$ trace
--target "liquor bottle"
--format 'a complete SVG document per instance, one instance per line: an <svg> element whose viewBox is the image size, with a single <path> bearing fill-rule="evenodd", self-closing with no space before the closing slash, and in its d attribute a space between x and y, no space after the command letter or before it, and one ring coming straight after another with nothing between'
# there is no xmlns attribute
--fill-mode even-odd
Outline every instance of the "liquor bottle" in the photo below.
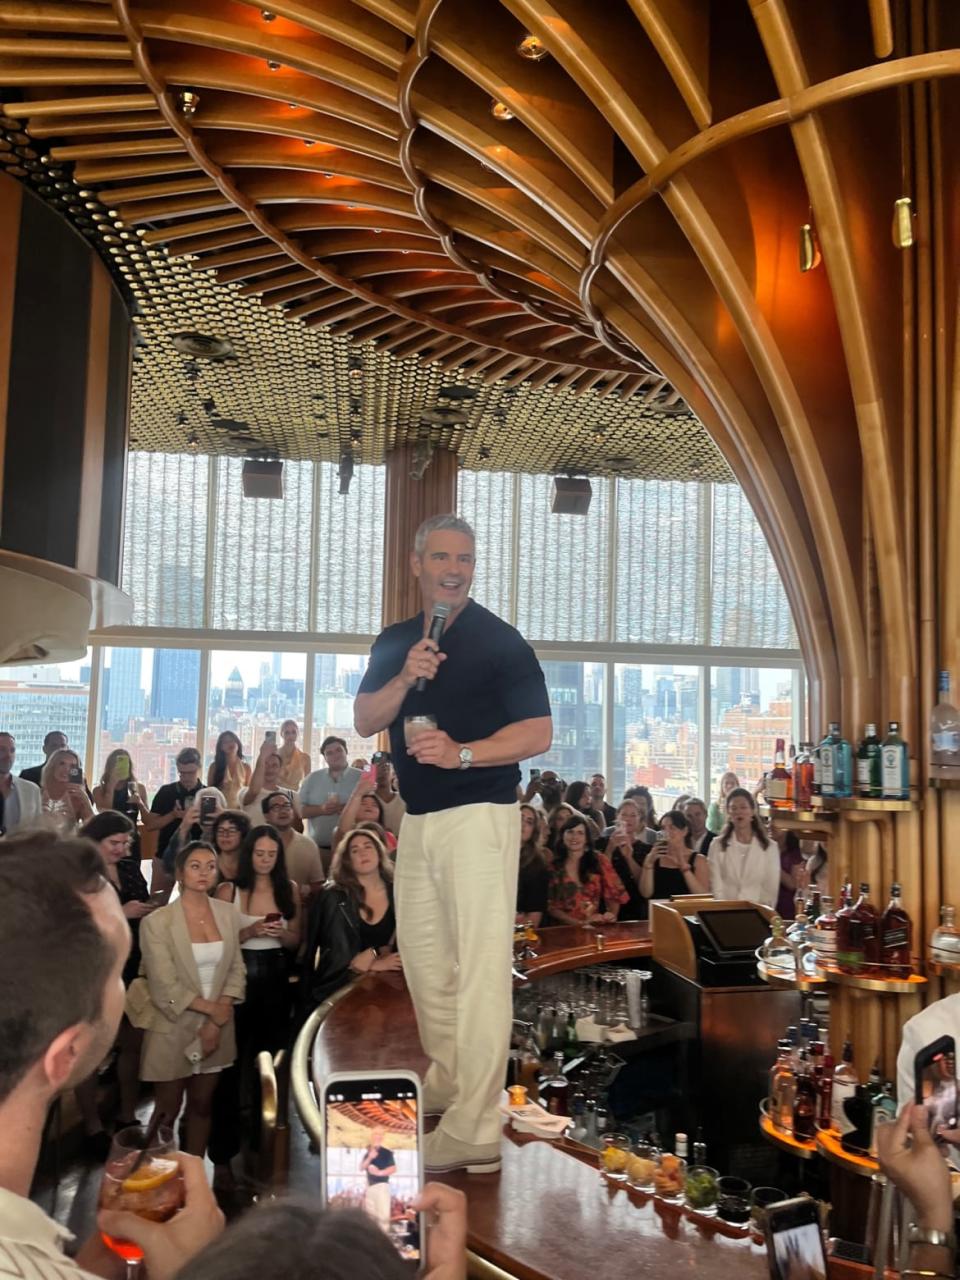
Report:
<svg viewBox="0 0 960 1280"><path fill-rule="evenodd" d="M769 1084L769 1113L772 1124L777 1128L787 1132L792 1132L793 1120L793 1104L795 1096L796 1079L792 1061L792 1046L789 1039L783 1038L778 1043L778 1057L770 1071Z"/></svg>
<svg viewBox="0 0 960 1280"><path fill-rule="evenodd" d="M862 798L876 799L882 797L881 747L875 724L867 723L865 734L857 749L856 768L857 795Z"/></svg>
<svg viewBox="0 0 960 1280"><path fill-rule="evenodd" d="M541 1078L539 1087L540 1101L551 1115L569 1115L571 1085L563 1071L563 1052L556 1052L553 1056L553 1066L546 1076Z"/></svg>
<svg viewBox="0 0 960 1280"><path fill-rule="evenodd" d="M795 972L797 965L798 954L796 947L785 937L783 920L775 914L770 921L771 934L762 945L760 953L762 962L769 968Z"/></svg>
<svg viewBox="0 0 960 1280"><path fill-rule="evenodd" d="M881 745L881 784L883 797L888 799L907 800L910 794L909 760L907 750L907 745L900 736L900 727L898 722L892 721L888 723L888 732Z"/></svg>
<svg viewBox="0 0 960 1280"><path fill-rule="evenodd" d="M811 744L811 758L813 769L813 778L811 788L812 795L817 796L822 795L822 763L819 744Z"/></svg>
<svg viewBox="0 0 960 1280"><path fill-rule="evenodd" d="M897 1117L897 1106L892 1082L885 1081L874 1103L871 1130L870 1154L873 1158L877 1158L877 1131L882 1125L895 1122Z"/></svg>
<svg viewBox="0 0 960 1280"><path fill-rule="evenodd" d="M831 722L826 736L820 744L821 793L825 798L829 797L844 798L852 795L852 755L850 743L841 737L839 722Z"/></svg>
<svg viewBox="0 0 960 1280"><path fill-rule="evenodd" d="M786 932L786 939L796 950L796 968L798 973L811 977L815 976L817 960L816 952L812 939L812 932L809 918L806 912L806 903L800 898L796 918Z"/></svg>
<svg viewBox="0 0 960 1280"><path fill-rule="evenodd" d="M892 884L891 889L891 899L881 918L880 925L880 940L882 972L884 976L902 978L909 977L912 971L912 922L902 902L900 884Z"/></svg>
<svg viewBox="0 0 960 1280"><path fill-rule="evenodd" d="M689 1157L688 1140L688 1135L682 1131L675 1134L674 1153L686 1161Z"/></svg>
<svg viewBox="0 0 960 1280"><path fill-rule="evenodd" d="M820 913L815 922L810 936L820 965L833 965L836 961L837 937L837 916L834 912L832 895L822 894L820 901Z"/></svg>
<svg viewBox="0 0 960 1280"><path fill-rule="evenodd" d="M930 943L931 959L953 964L960 963L960 931L956 924L956 912L954 906L943 904L940 909L940 924L933 932Z"/></svg>
<svg viewBox="0 0 960 1280"><path fill-rule="evenodd" d="M853 1048L849 1034L844 1044L841 1063L837 1065L833 1072L831 1110L832 1127L842 1135L852 1131L855 1127L845 1114L844 1103L855 1096L859 1081L853 1065Z"/></svg>
<svg viewBox="0 0 960 1280"><path fill-rule="evenodd" d="M766 787L766 795L770 807L779 810L792 809L792 777L786 766L784 750L784 739L778 737L775 744L774 765L767 778Z"/></svg>
<svg viewBox="0 0 960 1280"><path fill-rule="evenodd" d="M586 1096L581 1090L575 1089L571 1097L571 1116L573 1123L569 1131L569 1138L582 1143L586 1136Z"/></svg>
<svg viewBox="0 0 960 1280"><path fill-rule="evenodd" d="M793 1111L793 1131L796 1138L803 1140L811 1139L815 1136L817 1112L817 1099L806 1051L803 1050L796 1082L796 1090Z"/></svg>
<svg viewBox="0 0 960 1280"><path fill-rule="evenodd" d="M818 1129L829 1129L832 1125L832 1100L833 1078L835 1062L831 1054L824 1054L819 1092L818 1115Z"/></svg>
<svg viewBox="0 0 960 1280"><path fill-rule="evenodd" d="M602 1135L610 1128L610 1121L609 1112L606 1106L598 1104L596 1110L596 1130L598 1139L602 1139Z"/></svg>
<svg viewBox="0 0 960 1280"><path fill-rule="evenodd" d="M834 959L837 966L847 972L858 972L862 966L864 958L861 947L859 952L852 950L851 930L855 907L849 885L844 885L841 896L841 904L836 913L836 938Z"/></svg>
<svg viewBox="0 0 960 1280"><path fill-rule="evenodd" d="M793 767L793 799L794 805L797 810L809 809L813 792L814 774L814 766L811 754L813 749L811 744L802 742Z"/></svg>
<svg viewBox="0 0 960 1280"><path fill-rule="evenodd" d="M692 1159L694 1165L702 1167L706 1165L707 1161L707 1147L703 1135L703 1130L701 1126L698 1126L692 1148Z"/></svg>
<svg viewBox="0 0 960 1280"><path fill-rule="evenodd" d="M596 1099L588 1096L585 1102L583 1123L585 1132L582 1141L588 1145L595 1146L598 1140L596 1120Z"/></svg>
<svg viewBox="0 0 960 1280"><path fill-rule="evenodd" d="M939 700L932 710L930 723L931 743L931 761L933 765L943 767L960 767L960 714L950 701L950 677L948 671L940 671L938 680Z"/></svg>
<svg viewBox="0 0 960 1280"><path fill-rule="evenodd" d="M842 909L837 914L837 964L843 972L856 973L878 966L880 962L879 922L877 913L869 899L869 885L863 881L860 885L860 895L852 907Z"/></svg>

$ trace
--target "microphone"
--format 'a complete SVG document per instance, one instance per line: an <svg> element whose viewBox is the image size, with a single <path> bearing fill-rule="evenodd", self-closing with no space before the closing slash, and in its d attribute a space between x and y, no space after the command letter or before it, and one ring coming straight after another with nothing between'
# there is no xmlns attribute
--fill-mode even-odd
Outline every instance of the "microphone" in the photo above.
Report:
<svg viewBox="0 0 960 1280"><path fill-rule="evenodd" d="M441 602L434 603L428 638L438 644L443 633L445 623L450 613L450 606ZM416 682L415 688L418 693L424 692L427 684L427 677L421 675Z"/></svg>

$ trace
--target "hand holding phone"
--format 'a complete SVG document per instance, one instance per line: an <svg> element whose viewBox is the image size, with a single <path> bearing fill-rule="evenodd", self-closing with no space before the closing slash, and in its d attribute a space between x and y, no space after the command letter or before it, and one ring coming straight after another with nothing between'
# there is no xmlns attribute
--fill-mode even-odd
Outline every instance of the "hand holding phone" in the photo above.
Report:
<svg viewBox="0 0 960 1280"><path fill-rule="evenodd" d="M376 767L373 763L362 769L360 783L361 793L376 789Z"/></svg>
<svg viewBox="0 0 960 1280"><path fill-rule="evenodd" d="M321 1192L328 1209L361 1207L382 1229L403 1260L409 1262L413 1274L422 1260L425 1222L420 1199L423 1182L422 1152L423 1134L419 1079L411 1072L397 1070L374 1075L354 1072L332 1073L317 1081L324 1123L321 1150ZM371 1119L358 1133L357 1109L361 1104Z"/></svg>
<svg viewBox="0 0 960 1280"><path fill-rule="evenodd" d="M938 1142L943 1142L939 1134L944 1130L955 1130L959 1123L958 1090L956 1074L956 1054L954 1037L944 1036L923 1048L917 1053L914 1066L915 1086L915 1102L925 1109L930 1130Z"/></svg>
<svg viewBox="0 0 960 1280"><path fill-rule="evenodd" d="M828 1268L823 1239L818 1201L804 1196L767 1207L763 1220L770 1272L772 1280L791 1280L796 1276L803 1276L808 1280L826 1280Z"/></svg>
<svg viewBox="0 0 960 1280"><path fill-rule="evenodd" d="M215 795L206 795L201 798L199 808L199 815L201 823L209 822L214 816L217 806L217 801Z"/></svg>

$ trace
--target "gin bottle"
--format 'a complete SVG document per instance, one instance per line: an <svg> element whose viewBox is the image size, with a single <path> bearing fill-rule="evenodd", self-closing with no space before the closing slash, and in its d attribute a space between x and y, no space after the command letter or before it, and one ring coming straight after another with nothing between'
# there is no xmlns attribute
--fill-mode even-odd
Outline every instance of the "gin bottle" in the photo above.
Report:
<svg viewBox="0 0 960 1280"><path fill-rule="evenodd" d="M931 760L934 765L945 767L960 767L960 714L950 701L950 677L948 671L941 671L938 679L939 700L932 710L930 726L931 736Z"/></svg>
<svg viewBox="0 0 960 1280"><path fill-rule="evenodd" d="M869 723L866 727L865 735L858 747L856 762L856 789L858 797L875 799L882 797L881 747L875 724Z"/></svg>
<svg viewBox="0 0 960 1280"><path fill-rule="evenodd" d="M909 763L906 744L900 735L900 727L898 722L889 722L887 735L884 739L881 748L881 784L883 797L888 799L905 800L910 798Z"/></svg>

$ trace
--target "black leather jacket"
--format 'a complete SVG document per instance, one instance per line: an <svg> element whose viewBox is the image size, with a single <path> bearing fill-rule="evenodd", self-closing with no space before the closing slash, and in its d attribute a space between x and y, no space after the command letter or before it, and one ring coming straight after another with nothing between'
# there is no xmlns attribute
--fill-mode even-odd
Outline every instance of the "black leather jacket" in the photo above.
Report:
<svg viewBox="0 0 960 1280"><path fill-rule="evenodd" d="M358 908L345 890L330 885L315 897L308 914L306 944L300 988L300 1014L305 1017L328 997L355 976L350 967L351 960L363 949ZM388 883L389 911L393 912L393 888Z"/></svg>

